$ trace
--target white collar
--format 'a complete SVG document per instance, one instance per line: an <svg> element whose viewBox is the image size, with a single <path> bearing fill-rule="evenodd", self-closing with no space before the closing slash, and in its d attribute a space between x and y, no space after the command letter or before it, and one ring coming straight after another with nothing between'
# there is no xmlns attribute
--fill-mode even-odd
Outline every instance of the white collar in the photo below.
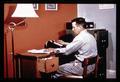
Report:
<svg viewBox="0 0 120 82"><path fill-rule="evenodd" d="M88 31L85 29L81 31L78 35L84 33Z"/></svg>

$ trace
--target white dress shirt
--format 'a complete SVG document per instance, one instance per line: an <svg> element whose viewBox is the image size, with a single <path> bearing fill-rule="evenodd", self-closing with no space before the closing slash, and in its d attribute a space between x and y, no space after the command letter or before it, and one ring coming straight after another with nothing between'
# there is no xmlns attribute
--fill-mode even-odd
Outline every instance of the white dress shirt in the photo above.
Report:
<svg viewBox="0 0 120 82"><path fill-rule="evenodd" d="M84 30L82 31L74 38L72 42L68 44L65 48L56 48L55 51L59 51L59 53L64 53L64 55L68 55L74 52L78 51L80 53L75 55L78 60L82 61L85 59L83 58L93 57L97 55L97 46L96 41L93 35L88 32L86 31L88 30Z"/></svg>

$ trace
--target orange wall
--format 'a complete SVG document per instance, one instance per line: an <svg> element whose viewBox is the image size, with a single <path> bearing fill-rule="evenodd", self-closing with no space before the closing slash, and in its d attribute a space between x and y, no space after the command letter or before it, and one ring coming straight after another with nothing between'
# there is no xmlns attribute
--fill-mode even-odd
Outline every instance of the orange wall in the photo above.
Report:
<svg viewBox="0 0 120 82"><path fill-rule="evenodd" d="M56 11L45 11L45 5L43 4L39 4L39 10L36 11L39 16L39 18L27 18L25 19L26 23L26 26L22 26L16 27L15 31L14 32L14 38L15 52L23 52L29 49L33 49L33 48L37 49L44 48L44 45L46 41L52 39L57 40L59 36L59 32L64 31L65 29L65 23L70 21L72 19L76 17L77 17L77 5L75 4L58 4L58 10ZM12 71L11 72L10 70L13 70L12 69L12 67L9 65L13 65L11 63L11 56L9 54L11 50L11 35L9 30L8 29L7 38L7 45L8 53L9 67L11 67L9 70L9 77L12 77ZM9 11L9 7L12 6L16 6L16 4L5 4L4 11L4 22L7 19ZM8 25L6 24L4 24L4 28L7 29ZM5 58L5 53L4 56Z"/></svg>

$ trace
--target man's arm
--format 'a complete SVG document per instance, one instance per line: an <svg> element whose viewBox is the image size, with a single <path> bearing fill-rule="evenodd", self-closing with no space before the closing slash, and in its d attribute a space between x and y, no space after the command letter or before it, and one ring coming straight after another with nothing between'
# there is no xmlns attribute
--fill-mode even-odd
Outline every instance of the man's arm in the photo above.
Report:
<svg viewBox="0 0 120 82"><path fill-rule="evenodd" d="M57 40L56 42L66 46L67 44L68 46L69 42L66 42L62 40Z"/></svg>
<svg viewBox="0 0 120 82"><path fill-rule="evenodd" d="M57 48L56 47L55 52L64 53L66 54L64 55L68 55L74 52L75 52L80 49L80 47L84 45L84 44L81 40L78 40L74 41L70 43L64 48Z"/></svg>

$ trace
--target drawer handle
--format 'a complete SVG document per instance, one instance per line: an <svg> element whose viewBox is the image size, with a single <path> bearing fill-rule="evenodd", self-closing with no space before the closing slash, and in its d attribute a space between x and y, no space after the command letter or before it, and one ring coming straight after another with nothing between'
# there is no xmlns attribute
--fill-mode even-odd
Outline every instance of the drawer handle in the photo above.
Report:
<svg viewBox="0 0 120 82"><path fill-rule="evenodd" d="M51 67L54 67L56 65L52 64Z"/></svg>

